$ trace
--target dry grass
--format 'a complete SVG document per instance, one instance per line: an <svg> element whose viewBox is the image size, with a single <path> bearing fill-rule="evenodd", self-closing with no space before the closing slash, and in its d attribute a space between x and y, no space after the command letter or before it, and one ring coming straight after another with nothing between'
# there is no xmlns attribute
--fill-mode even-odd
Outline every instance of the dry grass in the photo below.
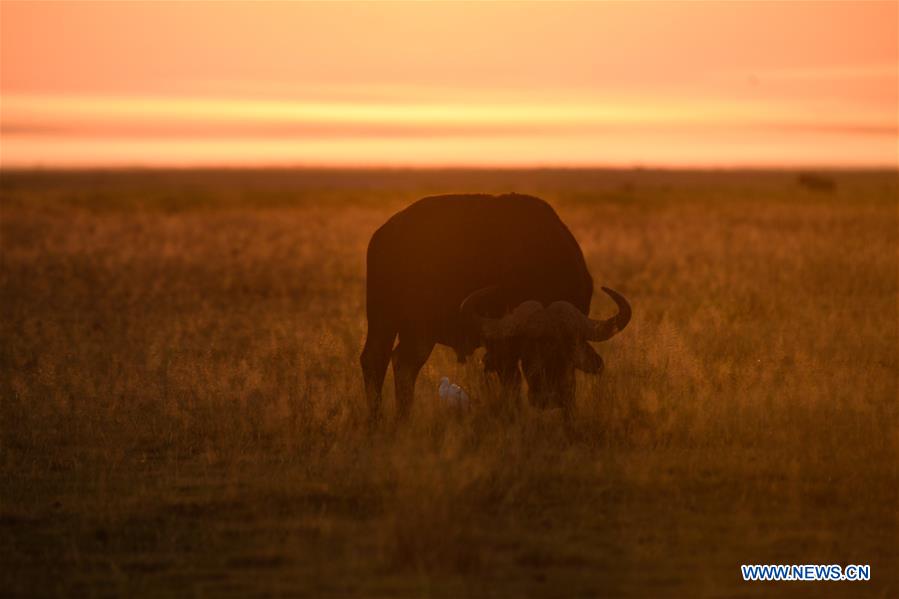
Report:
<svg viewBox="0 0 899 599"><path fill-rule="evenodd" d="M839 173L833 193L809 191L791 173L523 172L275 172L3 173L0 358L0 588L12 595L228 595L389 596L754 595L760 592L887 597L899 595L899 320L899 220L896 173ZM558 414L529 411L503 418L484 403L461 419L437 409L435 383L445 372L486 396L476 366L458 367L448 351L437 350L422 374L412 421L403 431L388 425L371 437L358 424L362 408L358 355L364 334L364 247L371 232L392 212L418 197L442 191L513 191L537 194L552 202L581 242L594 278L625 293L636 312L627 331L599 348L608 366L602 379L580 378L577 426L567 435ZM740 563L871 563L871 583L742 583ZM597 295L596 314L613 308Z"/></svg>

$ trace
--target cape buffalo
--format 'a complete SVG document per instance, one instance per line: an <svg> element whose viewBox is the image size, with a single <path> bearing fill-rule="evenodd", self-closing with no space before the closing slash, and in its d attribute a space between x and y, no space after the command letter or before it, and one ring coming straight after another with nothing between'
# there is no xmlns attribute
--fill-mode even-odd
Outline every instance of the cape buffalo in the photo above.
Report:
<svg viewBox="0 0 899 599"><path fill-rule="evenodd" d="M539 407L562 407L567 411L574 405L575 369L599 374L604 363L587 341L605 341L627 326L632 314L628 302L613 290L602 287L618 306L618 314L604 321L587 318L594 286L578 243L550 205L535 197L508 193L504 195L448 195L423 198L393 216L372 235L367 252L367 309L368 331L361 362L370 416L375 421L380 414L381 392L389 360L393 361L398 417L405 418L411 406L416 378L437 342L454 349L461 363L479 346L485 346L484 370L496 373L507 391L520 393L520 371L525 375L530 403Z"/></svg>

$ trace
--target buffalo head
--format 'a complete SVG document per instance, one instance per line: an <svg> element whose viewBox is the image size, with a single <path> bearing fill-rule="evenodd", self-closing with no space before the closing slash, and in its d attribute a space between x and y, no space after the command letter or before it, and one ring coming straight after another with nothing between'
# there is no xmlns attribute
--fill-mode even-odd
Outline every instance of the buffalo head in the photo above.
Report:
<svg viewBox="0 0 899 599"><path fill-rule="evenodd" d="M482 340L489 349L494 346L495 351L504 352L520 365L528 386L529 402L536 407L569 407L573 406L575 387L575 368L590 373L600 373L604 362L588 343L605 341L624 329L631 319L631 307L625 298L613 290L602 287L618 306L618 314L606 320L593 320L568 301L557 301L545 306L535 300L525 301L501 318L491 318L479 315L474 307L483 296L495 292L495 288L486 288L473 293L460 305L462 314L474 323Z"/></svg>

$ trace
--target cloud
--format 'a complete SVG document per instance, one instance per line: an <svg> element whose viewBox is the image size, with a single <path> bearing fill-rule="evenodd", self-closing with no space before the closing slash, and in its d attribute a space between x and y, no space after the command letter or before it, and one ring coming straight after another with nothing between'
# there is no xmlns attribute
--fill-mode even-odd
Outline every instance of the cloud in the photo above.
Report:
<svg viewBox="0 0 899 599"><path fill-rule="evenodd" d="M587 98L557 102L539 98L480 101L432 102L396 101L340 102L189 97L4 95L0 121L4 164L161 164L526 165L657 164L661 165L734 164L894 164L899 131L893 111L864 110L828 103L818 105L721 101L713 98Z"/></svg>
<svg viewBox="0 0 899 599"><path fill-rule="evenodd" d="M862 113L843 108L810 111L807 107L788 104L759 106L753 103L687 98L658 100L615 98L582 98L577 101L550 101L546 100L474 102L351 102L283 101L217 98L50 96L8 95L4 99L1 123L3 135L65 135L74 136L204 138L227 137L312 138L532 136L539 135L585 135L638 130L690 130L695 131L765 129L849 133L868 135L895 135L897 126L892 114Z"/></svg>

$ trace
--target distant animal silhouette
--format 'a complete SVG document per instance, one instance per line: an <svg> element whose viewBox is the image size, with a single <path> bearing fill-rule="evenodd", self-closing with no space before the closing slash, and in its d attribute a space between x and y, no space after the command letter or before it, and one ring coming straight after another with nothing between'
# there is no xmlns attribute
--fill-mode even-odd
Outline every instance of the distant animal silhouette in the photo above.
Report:
<svg viewBox="0 0 899 599"><path fill-rule="evenodd" d="M523 371L531 404L538 407L561 407L569 414L574 402L576 368L589 373L600 373L604 363L588 342L605 341L623 329L631 319L631 308L626 299L611 289L602 288L618 305L618 314L604 321L587 318L594 286L578 243L550 205L532 196L508 194L504 195L448 195L423 198L393 216L373 234L368 247L366 298L368 330L361 363L370 418L379 419L383 384L389 361L393 362L398 416L404 419L411 407L417 375L437 342L454 349L461 363L479 347L485 346L484 369L496 374L507 392L518 395Z"/></svg>
<svg viewBox="0 0 899 599"><path fill-rule="evenodd" d="M797 177L797 182L803 187L812 191L819 192L833 192L836 188L836 183L833 179L817 173L809 172L800 172Z"/></svg>

